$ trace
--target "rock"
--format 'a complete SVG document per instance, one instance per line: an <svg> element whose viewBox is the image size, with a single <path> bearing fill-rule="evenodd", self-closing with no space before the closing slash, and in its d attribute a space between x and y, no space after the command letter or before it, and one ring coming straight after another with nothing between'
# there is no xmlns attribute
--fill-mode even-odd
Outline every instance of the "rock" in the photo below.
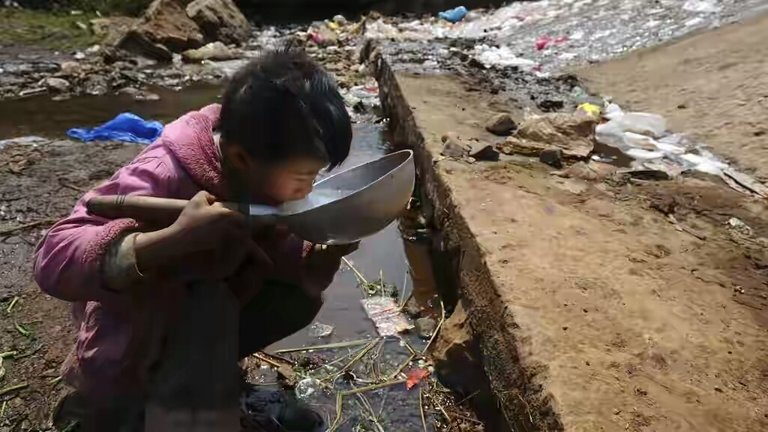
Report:
<svg viewBox="0 0 768 432"><path fill-rule="evenodd" d="M500 113L489 119L485 126L486 130L496 135L503 136L508 136L515 130L517 126L515 122L509 114L505 113Z"/></svg>
<svg viewBox="0 0 768 432"><path fill-rule="evenodd" d="M436 329L436 322L433 318L425 317L424 318L420 318L415 321L415 331L419 337L425 339L429 339L433 334Z"/></svg>
<svg viewBox="0 0 768 432"><path fill-rule="evenodd" d="M461 160L469 156L469 152L471 151L471 147L462 141L455 133L450 132L445 135L442 138L444 145L443 149L441 153L443 156L455 159Z"/></svg>
<svg viewBox="0 0 768 432"><path fill-rule="evenodd" d="M155 101L160 100L160 96L154 93L130 87L126 87L118 91L117 94L125 95L130 96L133 100L140 101Z"/></svg>
<svg viewBox="0 0 768 432"><path fill-rule="evenodd" d="M517 154L518 155L533 157L539 157L542 151L546 150L549 147L545 144L534 141L524 140L515 136L508 137L504 142L496 144L496 149L500 152L509 155Z"/></svg>
<svg viewBox="0 0 768 432"><path fill-rule="evenodd" d="M411 297L404 306L403 310L407 316L413 319L418 319L421 315L422 309L419 303L415 297Z"/></svg>
<svg viewBox="0 0 768 432"><path fill-rule="evenodd" d="M519 127L516 136L522 140L538 142L547 147L556 147L562 149L564 159L584 159L592 152L594 145L594 130L598 120L591 117L569 114L557 113L528 117Z"/></svg>
<svg viewBox="0 0 768 432"><path fill-rule="evenodd" d="M251 36L251 26L249 22L237 6L233 0L193 0L186 8L187 16L193 20L199 27L202 31L207 42L218 41L228 44L235 44L237 45L245 43Z"/></svg>
<svg viewBox="0 0 768 432"><path fill-rule="evenodd" d="M98 96L106 94L109 90L109 86L108 81L106 77L101 75L90 75L84 85L86 95Z"/></svg>
<svg viewBox="0 0 768 432"><path fill-rule="evenodd" d="M128 17L117 16L113 17L105 17L93 19L90 22L91 30L93 34L101 40L104 45L108 46L112 46L118 43L122 36L124 35L139 22L139 19Z"/></svg>
<svg viewBox="0 0 768 432"><path fill-rule="evenodd" d="M551 174L566 178L576 178L584 180L596 181L603 180L613 175L617 170L617 168L611 165L599 162L591 161L588 164L583 162L578 162L562 171L554 172Z"/></svg>
<svg viewBox="0 0 768 432"><path fill-rule="evenodd" d="M205 60L221 61L234 59L239 57L239 54L225 45L221 42L212 42L200 48L192 50L188 50L182 53L182 58L184 62L189 63L201 62Z"/></svg>
<svg viewBox="0 0 768 432"><path fill-rule="evenodd" d="M50 90L61 93L66 92L70 87L70 82L64 79L60 78L53 77L49 77L42 80L39 84L40 86L48 88Z"/></svg>
<svg viewBox="0 0 768 432"><path fill-rule="evenodd" d="M65 75L74 75L80 72L82 68L80 63L76 61L66 61L60 64L61 69L61 73Z"/></svg>
<svg viewBox="0 0 768 432"><path fill-rule="evenodd" d="M117 44L118 47L132 52L162 61L172 61L171 52L180 52L201 47L204 43L204 37L198 26L192 19L188 17L185 8L187 2L183 0L154 0L147 9L141 21L124 35Z"/></svg>
<svg viewBox="0 0 768 432"><path fill-rule="evenodd" d="M469 154L470 158L481 161L499 161L499 152L495 149L493 145L477 141L470 141L469 146L470 147Z"/></svg>
<svg viewBox="0 0 768 432"><path fill-rule="evenodd" d="M539 160L544 163L555 168L560 169L563 167L563 157L562 150L558 148L550 148L542 151L539 156Z"/></svg>

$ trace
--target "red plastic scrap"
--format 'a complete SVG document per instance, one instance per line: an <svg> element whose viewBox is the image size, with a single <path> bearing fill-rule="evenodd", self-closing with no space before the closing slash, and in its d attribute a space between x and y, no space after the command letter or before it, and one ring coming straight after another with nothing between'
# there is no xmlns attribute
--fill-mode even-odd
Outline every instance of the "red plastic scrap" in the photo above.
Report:
<svg viewBox="0 0 768 432"><path fill-rule="evenodd" d="M424 379L430 375L429 371L425 369L419 368L410 370L407 375L406 386L407 389L410 390L417 385Z"/></svg>
<svg viewBox="0 0 768 432"><path fill-rule="evenodd" d="M550 37L545 35L537 39L535 43L535 48L540 51L545 49L552 45L562 44L568 41L568 36L559 36L555 38Z"/></svg>

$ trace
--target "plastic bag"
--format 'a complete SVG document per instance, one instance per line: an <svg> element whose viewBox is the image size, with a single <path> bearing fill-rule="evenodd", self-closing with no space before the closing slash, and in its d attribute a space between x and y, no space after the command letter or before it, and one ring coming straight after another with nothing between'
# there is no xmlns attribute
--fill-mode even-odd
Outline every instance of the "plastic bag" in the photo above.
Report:
<svg viewBox="0 0 768 432"><path fill-rule="evenodd" d="M384 337L389 336L394 336L413 327L401 312L399 306L393 298L383 296L366 298L361 300L367 315L375 324L379 334Z"/></svg>
<svg viewBox="0 0 768 432"><path fill-rule="evenodd" d="M467 8L463 6L459 6L459 7L441 12L438 14L439 18L452 23L456 23L464 19L468 12Z"/></svg>
<svg viewBox="0 0 768 432"><path fill-rule="evenodd" d="M95 141L118 141L143 144L150 144L156 140L161 134L163 130L163 125L156 121L147 121L136 115L131 113L123 113L108 122L100 126L93 128L75 128L71 129L66 133L69 137L86 142Z"/></svg>

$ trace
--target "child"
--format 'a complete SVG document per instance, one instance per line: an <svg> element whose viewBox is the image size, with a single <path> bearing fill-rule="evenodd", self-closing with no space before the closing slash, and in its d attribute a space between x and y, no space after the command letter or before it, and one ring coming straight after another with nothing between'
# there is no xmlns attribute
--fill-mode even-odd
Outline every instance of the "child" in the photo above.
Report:
<svg viewBox="0 0 768 432"><path fill-rule="evenodd" d="M194 410L207 412L222 430L237 431L237 391L230 380L237 361L301 329L313 320L322 303L321 293L331 282L343 256L355 247L312 247L277 227L251 227L242 215L223 208L217 201L253 202L273 205L307 196L320 169L337 167L348 155L352 136L351 121L332 78L302 52L284 50L265 53L238 72L228 85L221 105L211 105L168 124L159 140L78 202L71 215L53 226L37 250L34 273L40 288L48 294L73 303L74 318L80 334L63 374L92 412L82 424L87 429L102 431L119 430L144 415L143 407L148 401L146 429L171 430L167 422L171 412ZM192 199L172 226L156 230L131 219L108 220L87 213L84 202L93 196L123 194ZM201 430L220 430L209 425Z"/></svg>

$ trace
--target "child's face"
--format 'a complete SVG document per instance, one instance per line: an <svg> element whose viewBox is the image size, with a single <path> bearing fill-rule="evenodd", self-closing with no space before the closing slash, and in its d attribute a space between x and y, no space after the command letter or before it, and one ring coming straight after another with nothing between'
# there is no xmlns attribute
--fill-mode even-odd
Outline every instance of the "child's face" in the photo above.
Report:
<svg viewBox="0 0 768 432"><path fill-rule="evenodd" d="M231 189L232 199L246 199L251 201L276 205L286 202L305 198L312 190L314 180L326 164L324 161L307 157L296 157L277 163L264 163L253 158L241 147L237 145L222 145L223 162L226 177Z"/></svg>
<svg viewBox="0 0 768 432"><path fill-rule="evenodd" d="M281 203L302 199L306 197L312 190L314 182L319 173L324 167L326 163L310 158L296 158L272 166L266 169L266 175L260 185L253 185L258 191L269 199Z"/></svg>

